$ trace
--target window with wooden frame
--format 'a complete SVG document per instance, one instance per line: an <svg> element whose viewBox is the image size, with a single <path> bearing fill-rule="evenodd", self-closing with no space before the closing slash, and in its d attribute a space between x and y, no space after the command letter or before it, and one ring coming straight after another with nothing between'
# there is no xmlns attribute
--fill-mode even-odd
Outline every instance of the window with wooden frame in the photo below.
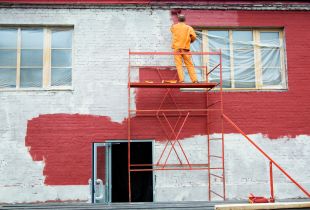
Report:
<svg viewBox="0 0 310 210"><path fill-rule="evenodd" d="M213 52L221 50L222 54L222 66L223 88L230 89L239 89L254 90L263 89L267 90L280 89L287 89L285 46L284 38L282 29L208 29L206 30L197 31L198 39L191 46L191 51L198 51ZM205 68L196 70L198 77L202 81L219 82L219 71L215 71L211 73L206 77L207 71L215 67L219 62L219 56L206 55L198 59L193 56L193 60L196 66L202 66L206 65L208 70ZM186 76L187 81L190 81L187 75Z"/></svg>
<svg viewBox="0 0 310 210"><path fill-rule="evenodd" d="M71 87L72 81L72 41L73 27L0 27L0 89L59 89Z"/></svg>

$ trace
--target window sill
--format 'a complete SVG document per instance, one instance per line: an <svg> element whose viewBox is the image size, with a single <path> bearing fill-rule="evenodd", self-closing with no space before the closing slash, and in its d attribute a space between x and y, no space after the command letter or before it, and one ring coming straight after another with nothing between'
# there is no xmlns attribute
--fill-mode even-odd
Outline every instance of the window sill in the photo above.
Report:
<svg viewBox="0 0 310 210"><path fill-rule="evenodd" d="M222 88L222 91L225 92L284 92L288 91L288 88L259 88L261 89L255 88ZM206 92L206 89L204 88L181 88L179 89L183 92ZM220 91L220 88L215 88L211 90L213 91L218 92Z"/></svg>
<svg viewBox="0 0 310 210"><path fill-rule="evenodd" d="M16 89L12 88L6 88L0 89L0 92L29 92L36 91L40 92L49 91L74 91L73 87L51 87L49 88L20 88Z"/></svg>

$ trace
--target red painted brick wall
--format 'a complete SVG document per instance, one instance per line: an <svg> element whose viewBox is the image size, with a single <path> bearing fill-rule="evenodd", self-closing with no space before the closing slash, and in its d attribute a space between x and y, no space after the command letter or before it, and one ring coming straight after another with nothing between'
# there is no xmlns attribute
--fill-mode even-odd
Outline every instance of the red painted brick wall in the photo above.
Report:
<svg viewBox="0 0 310 210"><path fill-rule="evenodd" d="M280 92L224 92L224 112L248 134L262 133L271 138L277 138L283 136L293 137L302 134L310 135L310 111L309 107L310 97L308 86L310 82L310 75L307 71L310 64L310 56L308 52L310 48L310 12L284 12L226 11L199 11L182 11L187 15L188 23L194 26L254 27L284 27L287 52L288 74L288 91ZM86 184L91 172L91 142L115 139L127 139L127 119L120 123L111 122L109 118L102 116L56 114L54 115L43 115L33 119L28 122L26 141L26 146L30 146L30 152L34 160L45 160L45 166L44 173L47 177L44 183L52 185L67 185ZM159 140L166 139L165 130L161 128L157 118L134 117L132 123L133 139L154 139ZM136 102L138 108L154 106L160 102L163 90L146 90L139 89L136 94ZM177 103L184 107L192 106L198 108L206 104L204 93L182 93L176 90L172 93L176 96ZM180 139L206 133L206 119L197 117L187 123ZM150 76L141 70L140 77L143 81ZM236 132L226 124L225 131L228 133ZM172 118L171 123L177 122L177 118ZM174 104L171 100L166 103Z"/></svg>
<svg viewBox="0 0 310 210"><path fill-rule="evenodd" d="M310 96L309 91L307 87L310 82L310 75L307 68L310 64L310 55L308 52L310 48L310 12L268 11L187 11L182 11L187 17L188 24L195 26L211 26L234 27L284 27L287 54L288 86L288 91L282 92L228 92L224 94L224 103L225 113L235 121L247 133L262 133L267 135L272 138L276 138L282 136L294 136L300 134L310 134L310 108L309 110Z"/></svg>

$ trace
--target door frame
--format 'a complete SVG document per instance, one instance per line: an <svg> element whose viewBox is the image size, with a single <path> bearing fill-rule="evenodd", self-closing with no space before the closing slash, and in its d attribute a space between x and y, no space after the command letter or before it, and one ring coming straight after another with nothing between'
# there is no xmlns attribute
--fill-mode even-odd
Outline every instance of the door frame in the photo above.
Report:
<svg viewBox="0 0 310 210"><path fill-rule="evenodd" d="M97 203L96 200L95 196L96 194L96 189L97 171L97 148L100 147L104 147L106 152L105 156L107 157L107 149L109 146L110 145L104 142L92 142L92 162L91 187L91 203ZM107 159L105 160L106 164L106 168L105 171L107 168ZM103 195L106 195L106 188L104 188L105 194ZM107 183L107 179L105 179L105 183ZM105 202L107 201L105 197L104 196ZM107 176L104 177L107 178Z"/></svg>
<svg viewBox="0 0 310 210"><path fill-rule="evenodd" d="M106 152L106 162L108 159L108 166L106 174L106 177L108 181L107 185L109 186L107 187L106 188L106 192L108 196L108 198L107 202L110 203L111 203L112 199L112 187L111 189L112 183L112 176L111 172L112 168L112 152L111 148L112 144L115 144L128 143L128 140L112 140L110 139L105 141L109 146L107 148L108 152ZM152 165L154 162L154 156L155 140L151 140L151 139L149 140L130 140L131 144L133 142L151 142L152 144ZM153 187L153 202L155 202L155 183L156 179L154 171L152 171ZM144 173L142 172L135 172L138 173Z"/></svg>

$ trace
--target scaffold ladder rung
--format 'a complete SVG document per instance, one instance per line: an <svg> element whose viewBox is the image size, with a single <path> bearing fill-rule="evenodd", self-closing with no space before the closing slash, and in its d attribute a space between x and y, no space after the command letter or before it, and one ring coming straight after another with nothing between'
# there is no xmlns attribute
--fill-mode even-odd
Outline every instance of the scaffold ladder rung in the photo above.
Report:
<svg viewBox="0 0 310 210"><path fill-rule="evenodd" d="M208 140L222 140L222 138L211 138Z"/></svg>
<svg viewBox="0 0 310 210"><path fill-rule="evenodd" d="M223 179L225 177L217 175L212 173L209 174L215 177Z"/></svg>
<svg viewBox="0 0 310 210"><path fill-rule="evenodd" d="M223 199L225 198L221 195L217 193L212 190L209 191L216 195L222 198Z"/></svg>
<svg viewBox="0 0 310 210"><path fill-rule="evenodd" d="M214 155L210 155L210 157L219 158L223 159L222 158L222 156Z"/></svg>

